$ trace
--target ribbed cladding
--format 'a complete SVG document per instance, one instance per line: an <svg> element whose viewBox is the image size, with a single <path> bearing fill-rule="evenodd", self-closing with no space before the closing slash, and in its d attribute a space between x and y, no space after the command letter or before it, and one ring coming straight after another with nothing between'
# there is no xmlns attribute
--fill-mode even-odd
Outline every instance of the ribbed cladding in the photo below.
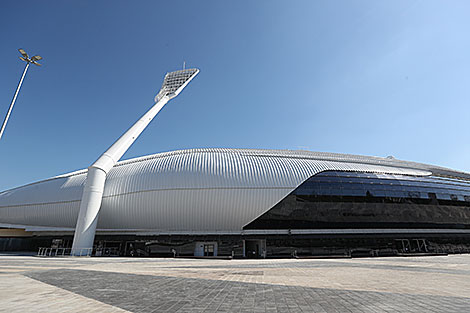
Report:
<svg viewBox="0 0 470 313"><path fill-rule="evenodd" d="M236 149L214 148L205 148L201 149L193 149L173 151L146 156L117 163L120 165L137 162L150 159L177 155L182 154L205 153L227 153L237 155L270 156L273 157L304 158L321 161L330 161L350 163L355 163L407 168L412 169L417 169L434 172L433 174L456 177L461 179L470 180L470 174L465 172L457 171L442 167L420 163L400 160L393 158L387 158L367 156L343 154L322 152L315 152L299 150L277 150L255 149Z"/></svg>
<svg viewBox="0 0 470 313"><path fill-rule="evenodd" d="M75 223L78 215L79 202L81 198L86 175L84 174L72 175L68 177L60 177L37 183L31 184L0 193L0 222L25 225L51 225L64 224L68 225Z"/></svg>
<svg viewBox="0 0 470 313"><path fill-rule="evenodd" d="M237 230L269 209L304 181L315 174L325 170L359 171L411 175L430 175L425 171L352 163L325 162L302 158L290 158L224 153L218 151L214 153L173 154L158 160L161 164L145 190L137 190L130 186L120 186L131 193L115 195L105 192L99 225L100 229L156 229L164 231L214 231ZM155 162L155 160L147 159L127 165L146 168L146 162ZM109 188L115 183L120 184L125 180L110 178L106 181ZM148 173L144 175L139 174L137 178L145 180ZM134 207L138 207L138 215ZM132 170L133 173L142 173Z"/></svg>
<svg viewBox="0 0 470 313"><path fill-rule="evenodd" d="M384 173L414 175L429 175L431 172L414 169L345 162L317 161L314 153L282 151L222 149L196 149L164 153L120 162L110 172L107 179L98 228L106 229L151 229L192 231L207 230L237 230L269 209L309 177L323 170L352 170ZM61 227L74 227L86 171L81 171L18 188L0 194L0 223ZM39 191L33 192L32 185Z"/></svg>
<svg viewBox="0 0 470 313"><path fill-rule="evenodd" d="M86 177L83 173L82 175L77 175L52 179L8 190L0 193L0 200L1 198L0 206L22 204L41 203L55 201L53 202L68 201L75 199L80 199L84 182ZM28 194L28 198L24 198L24 194Z"/></svg>

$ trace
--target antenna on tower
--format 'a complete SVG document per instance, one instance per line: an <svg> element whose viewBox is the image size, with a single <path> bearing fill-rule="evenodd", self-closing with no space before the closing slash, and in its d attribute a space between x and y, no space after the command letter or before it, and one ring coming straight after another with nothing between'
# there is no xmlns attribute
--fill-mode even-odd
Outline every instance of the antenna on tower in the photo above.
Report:
<svg viewBox="0 0 470 313"><path fill-rule="evenodd" d="M185 64L186 62L184 60L183 65L183 70L185 70Z"/></svg>

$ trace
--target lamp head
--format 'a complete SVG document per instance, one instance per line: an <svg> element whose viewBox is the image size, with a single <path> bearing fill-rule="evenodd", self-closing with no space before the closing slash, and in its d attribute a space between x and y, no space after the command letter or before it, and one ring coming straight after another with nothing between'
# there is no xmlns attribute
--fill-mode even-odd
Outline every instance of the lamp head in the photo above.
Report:
<svg viewBox="0 0 470 313"><path fill-rule="evenodd" d="M28 63L32 63L36 65L41 66L41 64L36 61L43 59L42 58L42 57L38 55L36 55L30 58L27 53L26 53L24 49L18 49L18 50L22 56L18 58Z"/></svg>
<svg viewBox="0 0 470 313"><path fill-rule="evenodd" d="M23 57L23 58L28 59L29 59L29 57L27 53L26 53L24 49L18 49L18 50Z"/></svg>
<svg viewBox="0 0 470 313"><path fill-rule="evenodd" d="M157 102L165 96L167 96L171 99L177 96L195 76L199 73L199 69L194 68L192 69L187 69L171 72L166 74L164 80L163 84L159 92L155 98L155 102Z"/></svg>

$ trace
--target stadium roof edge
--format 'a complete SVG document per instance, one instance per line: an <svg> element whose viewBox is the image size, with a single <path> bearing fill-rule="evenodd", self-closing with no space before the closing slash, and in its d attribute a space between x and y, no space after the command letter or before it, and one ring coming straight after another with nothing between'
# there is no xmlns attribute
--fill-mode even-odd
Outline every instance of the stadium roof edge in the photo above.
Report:
<svg viewBox="0 0 470 313"><path fill-rule="evenodd" d="M379 165L391 167L406 168L428 171L432 172L433 175L451 178L458 178L470 181L470 173L458 171L443 167L422 163L402 160L393 158L348 154L324 152L317 152L304 150L274 149L216 148L193 148L161 152L153 154L120 161L114 166L116 167L137 162L180 154L199 153L226 153L237 154L246 156L269 157L273 156L291 158L309 159L321 161L370 164L371 165ZM88 169L81 169L49 178L33 182L5 190L0 192L5 192L40 183L60 178L69 177L86 173Z"/></svg>

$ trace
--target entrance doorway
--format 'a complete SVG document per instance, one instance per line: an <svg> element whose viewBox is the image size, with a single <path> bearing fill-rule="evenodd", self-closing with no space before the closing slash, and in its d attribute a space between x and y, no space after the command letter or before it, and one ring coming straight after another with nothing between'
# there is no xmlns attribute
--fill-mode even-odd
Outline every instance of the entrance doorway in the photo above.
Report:
<svg viewBox="0 0 470 313"><path fill-rule="evenodd" d="M246 239L248 240L244 240L244 256L247 258L265 258L266 256L266 240L258 239Z"/></svg>
<svg viewBox="0 0 470 313"><path fill-rule="evenodd" d="M204 256L214 256L214 250L215 252L214 245L214 244L204 244Z"/></svg>
<svg viewBox="0 0 470 313"><path fill-rule="evenodd" d="M217 242L196 242L195 246L194 255L195 256L203 256L208 257L217 256Z"/></svg>

